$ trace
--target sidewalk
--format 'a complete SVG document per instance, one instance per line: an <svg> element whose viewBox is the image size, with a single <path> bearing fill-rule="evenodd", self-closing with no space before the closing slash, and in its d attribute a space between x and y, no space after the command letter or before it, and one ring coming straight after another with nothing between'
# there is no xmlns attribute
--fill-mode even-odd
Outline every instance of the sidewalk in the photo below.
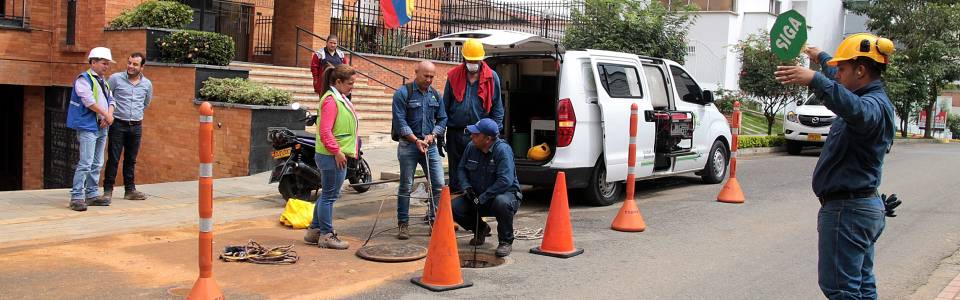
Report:
<svg viewBox="0 0 960 300"><path fill-rule="evenodd" d="M148 199L143 201L123 200L123 191L115 191L112 205L108 207L90 207L86 212L75 212L68 208L69 189L57 189L0 192L0 233L0 244L7 246L60 237L71 240L131 231L139 228L193 225L198 222L198 181L193 181L138 185L138 189L148 195ZM271 172L265 172L250 176L215 179L214 188L214 219L217 224L272 215L278 216L282 211L284 203L277 191L277 184L267 184ZM375 181L381 172L395 172L398 168L395 147L382 147L365 151L365 156L372 168ZM337 202L337 207L359 202L354 200L379 201L381 197L394 196L396 184L374 186L368 193L360 194L348 188L344 189L342 201Z"/></svg>

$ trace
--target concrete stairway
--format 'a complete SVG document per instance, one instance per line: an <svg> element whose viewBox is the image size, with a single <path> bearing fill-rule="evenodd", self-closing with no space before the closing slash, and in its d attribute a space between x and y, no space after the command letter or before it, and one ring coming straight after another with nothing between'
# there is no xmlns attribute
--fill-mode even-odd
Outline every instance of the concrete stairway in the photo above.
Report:
<svg viewBox="0 0 960 300"><path fill-rule="evenodd" d="M392 116L392 98L393 90L371 82L366 77L358 75L352 93L352 100L360 118L360 135L363 139L365 147L383 144L392 143L389 136ZM272 87L288 91L293 94L294 101L314 111L319 105L319 96L314 92L312 84L312 75L308 67L289 67L250 63L233 61L229 66L249 69L249 80L262 83ZM315 132L316 127L306 129Z"/></svg>

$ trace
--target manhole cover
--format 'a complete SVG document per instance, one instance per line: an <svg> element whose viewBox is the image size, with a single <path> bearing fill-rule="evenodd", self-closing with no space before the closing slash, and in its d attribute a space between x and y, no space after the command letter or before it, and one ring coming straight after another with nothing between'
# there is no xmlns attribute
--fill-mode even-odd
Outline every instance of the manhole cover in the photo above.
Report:
<svg viewBox="0 0 960 300"><path fill-rule="evenodd" d="M486 268L495 267L501 265L505 262L505 258L496 257L493 253L477 252L475 257L473 250L463 250L459 252L461 264L461 268Z"/></svg>
<svg viewBox="0 0 960 300"><path fill-rule="evenodd" d="M382 244L380 245L373 245L362 247L356 251L356 255L361 258L368 260L379 262L405 262L417 260L424 258L427 253L427 249L422 246L411 244Z"/></svg>

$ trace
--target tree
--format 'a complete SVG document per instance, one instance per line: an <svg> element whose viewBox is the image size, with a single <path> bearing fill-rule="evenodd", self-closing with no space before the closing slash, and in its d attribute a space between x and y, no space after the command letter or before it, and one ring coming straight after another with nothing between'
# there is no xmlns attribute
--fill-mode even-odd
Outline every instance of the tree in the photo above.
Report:
<svg viewBox="0 0 960 300"><path fill-rule="evenodd" d="M580 9L573 9L571 13L572 23L567 27L563 43L567 49L596 49L623 52L670 59L682 64L686 55L687 33L695 18L695 14L685 13L694 10L693 6L676 6L668 8L658 1L614 0L586 0Z"/></svg>
<svg viewBox="0 0 960 300"><path fill-rule="evenodd" d="M911 86L922 89L927 113L927 122L924 137L932 137L933 114L937 96L945 85L954 80L960 79L960 0L872 0L865 2L855 2L849 6L854 12L869 17L868 28L881 36L894 40L898 45L899 56L904 65L912 68L903 67L904 77L911 82Z"/></svg>
<svg viewBox="0 0 960 300"><path fill-rule="evenodd" d="M768 125L767 135L771 135L777 114L790 102L802 100L806 93L804 87L793 85L784 85L777 81L773 75L779 65L796 65L802 62L800 57L787 62L781 61L772 51L770 47L769 33L765 30L758 33L749 35L746 39L740 41L736 46L735 50L738 54L742 65L739 82L740 89L758 103L762 109Z"/></svg>
<svg viewBox="0 0 960 300"><path fill-rule="evenodd" d="M921 106L926 103L927 84L922 76L917 76L922 74L921 66L905 64L904 54L894 54L890 59L890 63L884 75L885 87L896 113L900 118L901 137L908 137L907 127L918 118L916 116L919 111Z"/></svg>

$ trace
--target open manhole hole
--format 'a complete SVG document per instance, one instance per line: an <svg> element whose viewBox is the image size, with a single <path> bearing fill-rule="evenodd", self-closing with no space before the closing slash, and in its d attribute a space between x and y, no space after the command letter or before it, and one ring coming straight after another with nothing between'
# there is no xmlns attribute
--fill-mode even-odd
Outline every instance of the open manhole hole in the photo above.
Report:
<svg viewBox="0 0 960 300"><path fill-rule="evenodd" d="M500 266L506 262L504 258L497 257L492 253L481 252L477 251L475 257L473 250L464 250L459 252L461 268L488 268Z"/></svg>

